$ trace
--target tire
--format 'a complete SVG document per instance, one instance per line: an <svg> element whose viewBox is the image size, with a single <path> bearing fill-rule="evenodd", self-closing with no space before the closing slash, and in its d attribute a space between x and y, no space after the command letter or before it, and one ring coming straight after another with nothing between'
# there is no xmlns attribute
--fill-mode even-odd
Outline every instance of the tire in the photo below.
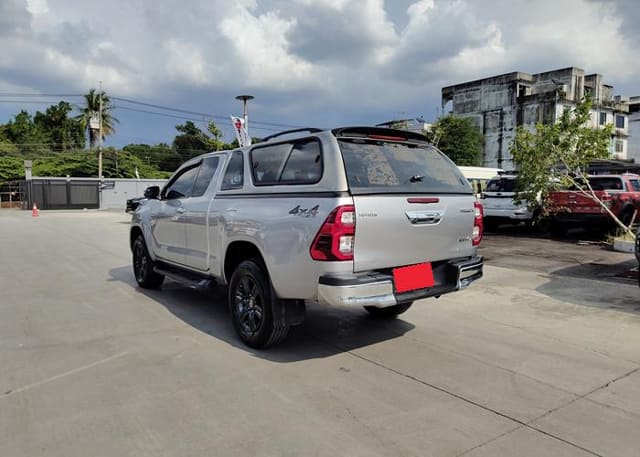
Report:
<svg viewBox="0 0 640 457"><path fill-rule="evenodd" d="M619 218L619 219L625 226L629 226L630 223L633 216L634 210L633 208L626 208L622 213ZM614 223L616 229L619 227Z"/></svg>
<svg viewBox="0 0 640 457"><path fill-rule="evenodd" d="M132 261L134 274L137 284L141 287L147 289L154 289L160 287L164 280L164 276L155 272L154 269L154 263L150 256L142 235L139 235L135 240L132 247L133 257Z"/></svg>
<svg viewBox="0 0 640 457"><path fill-rule="evenodd" d="M405 312L412 306L413 302L409 302L386 307L364 306L365 310L373 317L377 318L386 319L394 318L400 314Z"/></svg>
<svg viewBox="0 0 640 457"><path fill-rule="evenodd" d="M494 232L497 230L498 226L498 221L492 218L485 218L483 222L483 226L485 231Z"/></svg>
<svg viewBox="0 0 640 457"><path fill-rule="evenodd" d="M275 345L283 341L288 334L289 326L275 326L273 318L272 307L277 298L274 292L266 269L261 261L254 259L242 261L235 269L230 280L228 290L228 299L233 325L240 339L249 347L260 349Z"/></svg>

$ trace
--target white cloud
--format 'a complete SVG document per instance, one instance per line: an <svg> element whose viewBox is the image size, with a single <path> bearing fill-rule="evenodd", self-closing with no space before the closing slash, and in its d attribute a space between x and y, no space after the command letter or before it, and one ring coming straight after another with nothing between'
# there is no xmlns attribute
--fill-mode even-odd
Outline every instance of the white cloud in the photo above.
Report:
<svg viewBox="0 0 640 457"><path fill-rule="evenodd" d="M328 125L344 122L379 122L402 113L432 117L442 86L518 70L532 73L574 65L600 74L620 92L629 95L640 93L636 80L640 65L636 50L640 40L640 28L635 0L544 0L533 3L526 0L496 0L479 2L468 0L247 0L139 1L117 0L101 4L78 0L2 0L0 4L0 87L19 87L33 91L84 92L101 81L109 93L197 110L206 100L219 115L237 108L233 96L248 89L257 96L252 107L264 121ZM4 105L0 105L0 115L7 117Z"/></svg>

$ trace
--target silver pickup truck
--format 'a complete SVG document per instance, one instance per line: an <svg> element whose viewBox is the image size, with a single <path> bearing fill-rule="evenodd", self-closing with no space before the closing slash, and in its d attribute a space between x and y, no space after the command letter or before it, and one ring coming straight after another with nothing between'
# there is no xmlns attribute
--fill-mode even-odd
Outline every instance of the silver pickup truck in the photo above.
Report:
<svg viewBox="0 0 640 457"><path fill-rule="evenodd" d="M370 127L347 127L330 130L306 129L281 133L246 148L205 154L182 164L162 190L154 186L145 192L146 199L133 214L130 235L135 280L143 288L159 287L166 276L194 284L210 281L228 287L228 301L233 324L240 338L251 347L262 348L284 340L290 327L304 321L306 300L333 306L362 306L375 317L393 317L407 310L415 300L457 291L482 276L483 260L476 252L482 236L482 209L464 176L445 155L427 143L425 136L405 131Z"/></svg>

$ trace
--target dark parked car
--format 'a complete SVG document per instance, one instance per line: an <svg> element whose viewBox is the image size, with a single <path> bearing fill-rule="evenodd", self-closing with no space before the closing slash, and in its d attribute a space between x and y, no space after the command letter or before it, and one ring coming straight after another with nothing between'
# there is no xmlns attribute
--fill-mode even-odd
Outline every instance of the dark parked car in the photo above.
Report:
<svg viewBox="0 0 640 457"><path fill-rule="evenodd" d="M134 212L138 207L142 201L146 200L146 198L144 197L135 197L137 198L128 199L126 202L126 206L125 210L127 213L132 212Z"/></svg>

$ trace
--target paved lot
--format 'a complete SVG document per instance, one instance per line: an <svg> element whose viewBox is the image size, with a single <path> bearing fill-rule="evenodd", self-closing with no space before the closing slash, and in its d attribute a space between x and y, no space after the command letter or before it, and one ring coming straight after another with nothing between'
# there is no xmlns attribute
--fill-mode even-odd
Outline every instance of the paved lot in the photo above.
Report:
<svg viewBox="0 0 640 457"><path fill-rule="evenodd" d="M358 309L309 307L307 324L296 329L284 345L266 352L256 352L238 344L220 294L193 291L170 282L162 291L144 292L134 287L127 244L128 218L122 214L100 212L46 213L35 219L27 212L1 211L0 216L2 271L0 278L0 457L66 456L504 456L639 456L640 444L640 290L634 282L611 278L610 269L628 267L630 255L608 253L595 247L518 237L489 236L482 251L490 260L483 280L464 292L419 302L399 320L386 324L374 321Z"/></svg>

